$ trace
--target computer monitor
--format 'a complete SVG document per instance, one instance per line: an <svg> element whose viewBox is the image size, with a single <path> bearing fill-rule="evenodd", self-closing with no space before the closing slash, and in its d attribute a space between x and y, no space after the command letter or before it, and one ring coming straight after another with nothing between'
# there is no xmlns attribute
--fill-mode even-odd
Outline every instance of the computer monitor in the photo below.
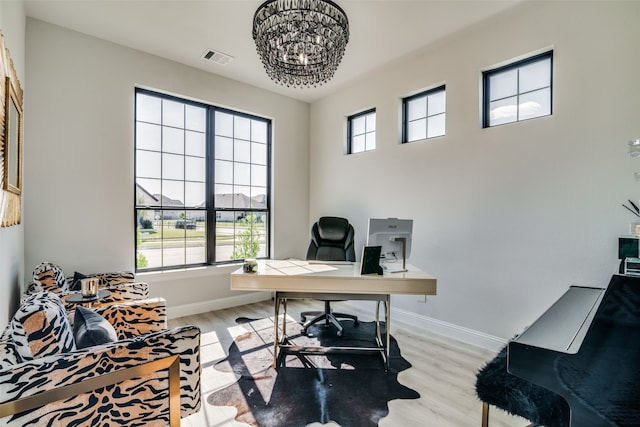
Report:
<svg viewBox="0 0 640 427"><path fill-rule="evenodd" d="M367 246L382 246L380 263L385 270L394 271L405 271L405 260L409 258L411 251L413 220L409 219L388 218L384 219L374 218L369 218L368 231Z"/></svg>

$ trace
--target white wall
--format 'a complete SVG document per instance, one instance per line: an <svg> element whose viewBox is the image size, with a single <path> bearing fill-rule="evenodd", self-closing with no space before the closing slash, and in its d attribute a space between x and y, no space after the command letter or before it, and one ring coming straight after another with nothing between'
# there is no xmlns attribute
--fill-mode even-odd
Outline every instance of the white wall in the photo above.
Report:
<svg viewBox="0 0 640 427"><path fill-rule="evenodd" d="M42 260L58 262L67 272L133 268L133 86L140 85L274 118L274 257L303 256L310 223L323 214L345 215L355 223L358 245L364 244L368 216L415 218L415 232L412 262L439 277L439 292L425 304L416 297L393 297L394 309L409 318L432 321L506 338L522 330L572 284L604 286L615 268L617 237L628 232L631 216L619 205L629 198L638 199L638 185L632 173L640 170L640 162L626 154L626 140L640 137L637 71L640 67L640 54L635 44L640 38L640 2L536 2L522 6L366 76L311 106L155 57L34 20L27 20L27 63L25 174L25 276ZM554 116L488 129L479 128L480 73L483 69L550 46L554 48ZM170 307L195 309L235 303L241 294L228 292L228 268L211 268L200 271L147 276L153 294L168 298ZM398 146L400 97L444 82L447 86L447 136L433 140ZM372 153L344 156L346 115L374 106L378 109L378 149Z"/></svg>
<svg viewBox="0 0 640 427"><path fill-rule="evenodd" d="M21 291L22 275L24 259L24 226L20 224L0 229L0 330L2 330L17 308ZM23 2L19 1L0 1L0 29L4 37L5 45L9 50L15 68L23 90L27 90L25 75L25 24L26 20ZM28 112L28 104L24 102L24 112Z"/></svg>
<svg viewBox="0 0 640 427"><path fill-rule="evenodd" d="M327 214L345 215L355 224L358 246L365 243L368 217L413 218L415 231L411 262L438 277L438 295L424 302L415 297L392 297L396 311L414 314L416 319L443 322L505 339L519 332L534 320L571 285L606 286L617 264L617 237L628 233L632 216L620 206L629 198L638 200L640 187L633 174L640 169L640 161L627 156L626 141L640 137L640 49L639 2L537 2L520 6L504 14L362 78L311 106L310 219ZM552 116L488 129L480 128L480 71L512 58L554 46L554 99ZM444 83L447 90L447 136L399 146L400 97ZM377 149L373 152L344 156L346 116L371 107L377 107Z"/></svg>
<svg viewBox="0 0 640 427"><path fill-rule="evenodd" d="M25 172L25 271L28 280L35 265L43 261L56 262L66 273L108 271L134 268L133 158L134 154L133 125L134 87L140 85L273 119L273 207L274 257L300 256L306 247L308 230L308 161L309 105L224 78L36 20L27 19L27 74L30 85L26 97L29 108L27 112L25 156L28 162ZM229 272L231 267L206 269L189 273L183 272L138 276L151 284L153 296L167 297L169 309L196 304L196 308L207 309L199 304L224 299L231 304L239 294L229 291Z"/></svg>

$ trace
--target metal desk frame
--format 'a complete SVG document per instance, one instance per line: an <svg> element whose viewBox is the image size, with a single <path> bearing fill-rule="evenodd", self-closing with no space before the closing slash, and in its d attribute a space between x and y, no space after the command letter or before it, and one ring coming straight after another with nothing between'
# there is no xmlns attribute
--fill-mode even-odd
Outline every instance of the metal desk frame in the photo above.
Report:
<svg viewBox="0 0 640 427"><path fill-rule="evenodd" d="M346 352L358 352L362 353L379 352L383 360L385 370L389 370L390 346L390 294L341 294L324 293L320 294L303 292L293 292L275 291L274 304L274 368L277 364L277 360L281 349L303 354L320 354ZM363 300L376 301L375 326L375 339L376 347L354 347L344 346L324 347L320 346L312 347L297 346L288 342L286 329L287 305L287 299L330 299ZM385 337L383 342L380 320L380 303L384 304ZM280 336L280 309L281 305L283 309L282 326L282 336Z"/></svg>
<svg viewBox="0 0 640 427"><path fill-rule="evenodd" d="M361 275L359 263L347 264L315 263L299 260L259 260L257 272L244 272L242 268L230 274L230 290L274 292L274 367L282 350L311 354L322 354L348 351L369 353L376 352L381 354L385 367L389 368L390 344L390 295L412 295L436 295L437 285L436 278L410 265L402 272L379 275ZM288 299L307 299L305 298L324 300L328 299L345 300L365 300L376 301L375 326L376 326L375 347L307 347L297 346L288 341L286 331L286 305ZM380 308L381 302L384 306L385 333L383 338L380 319ZM280 327L280 316L281 306L284 312L283 323Z"/></svg>

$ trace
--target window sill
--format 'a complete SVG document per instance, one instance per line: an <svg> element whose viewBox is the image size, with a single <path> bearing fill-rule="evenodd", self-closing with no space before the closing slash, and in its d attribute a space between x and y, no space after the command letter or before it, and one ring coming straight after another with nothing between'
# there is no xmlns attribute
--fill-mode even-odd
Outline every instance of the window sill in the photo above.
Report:
<svg viewBox="0 0 640 427"><path fill-rule="evenodd" d="M241 262L232 264L227 264L219 266L211 266L187 268L163 271L146 272L136 273L136 279L143 282L158 282L179 280L192 278L217 276L229 274L242 266Z"/></svg>

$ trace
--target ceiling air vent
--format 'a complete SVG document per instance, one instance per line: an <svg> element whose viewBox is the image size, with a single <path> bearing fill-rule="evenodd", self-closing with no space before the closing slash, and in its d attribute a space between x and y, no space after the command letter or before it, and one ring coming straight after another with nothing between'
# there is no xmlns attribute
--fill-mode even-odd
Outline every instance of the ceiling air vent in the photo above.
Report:
<svg viewBox="0 0 640 427"><path fill-rule="evenodd" d="M210 49L208 49L203 53L202 58L208 61L214 62L221 65L225 65L229 63L234 58L227 54L217 51Z"/></svg>

